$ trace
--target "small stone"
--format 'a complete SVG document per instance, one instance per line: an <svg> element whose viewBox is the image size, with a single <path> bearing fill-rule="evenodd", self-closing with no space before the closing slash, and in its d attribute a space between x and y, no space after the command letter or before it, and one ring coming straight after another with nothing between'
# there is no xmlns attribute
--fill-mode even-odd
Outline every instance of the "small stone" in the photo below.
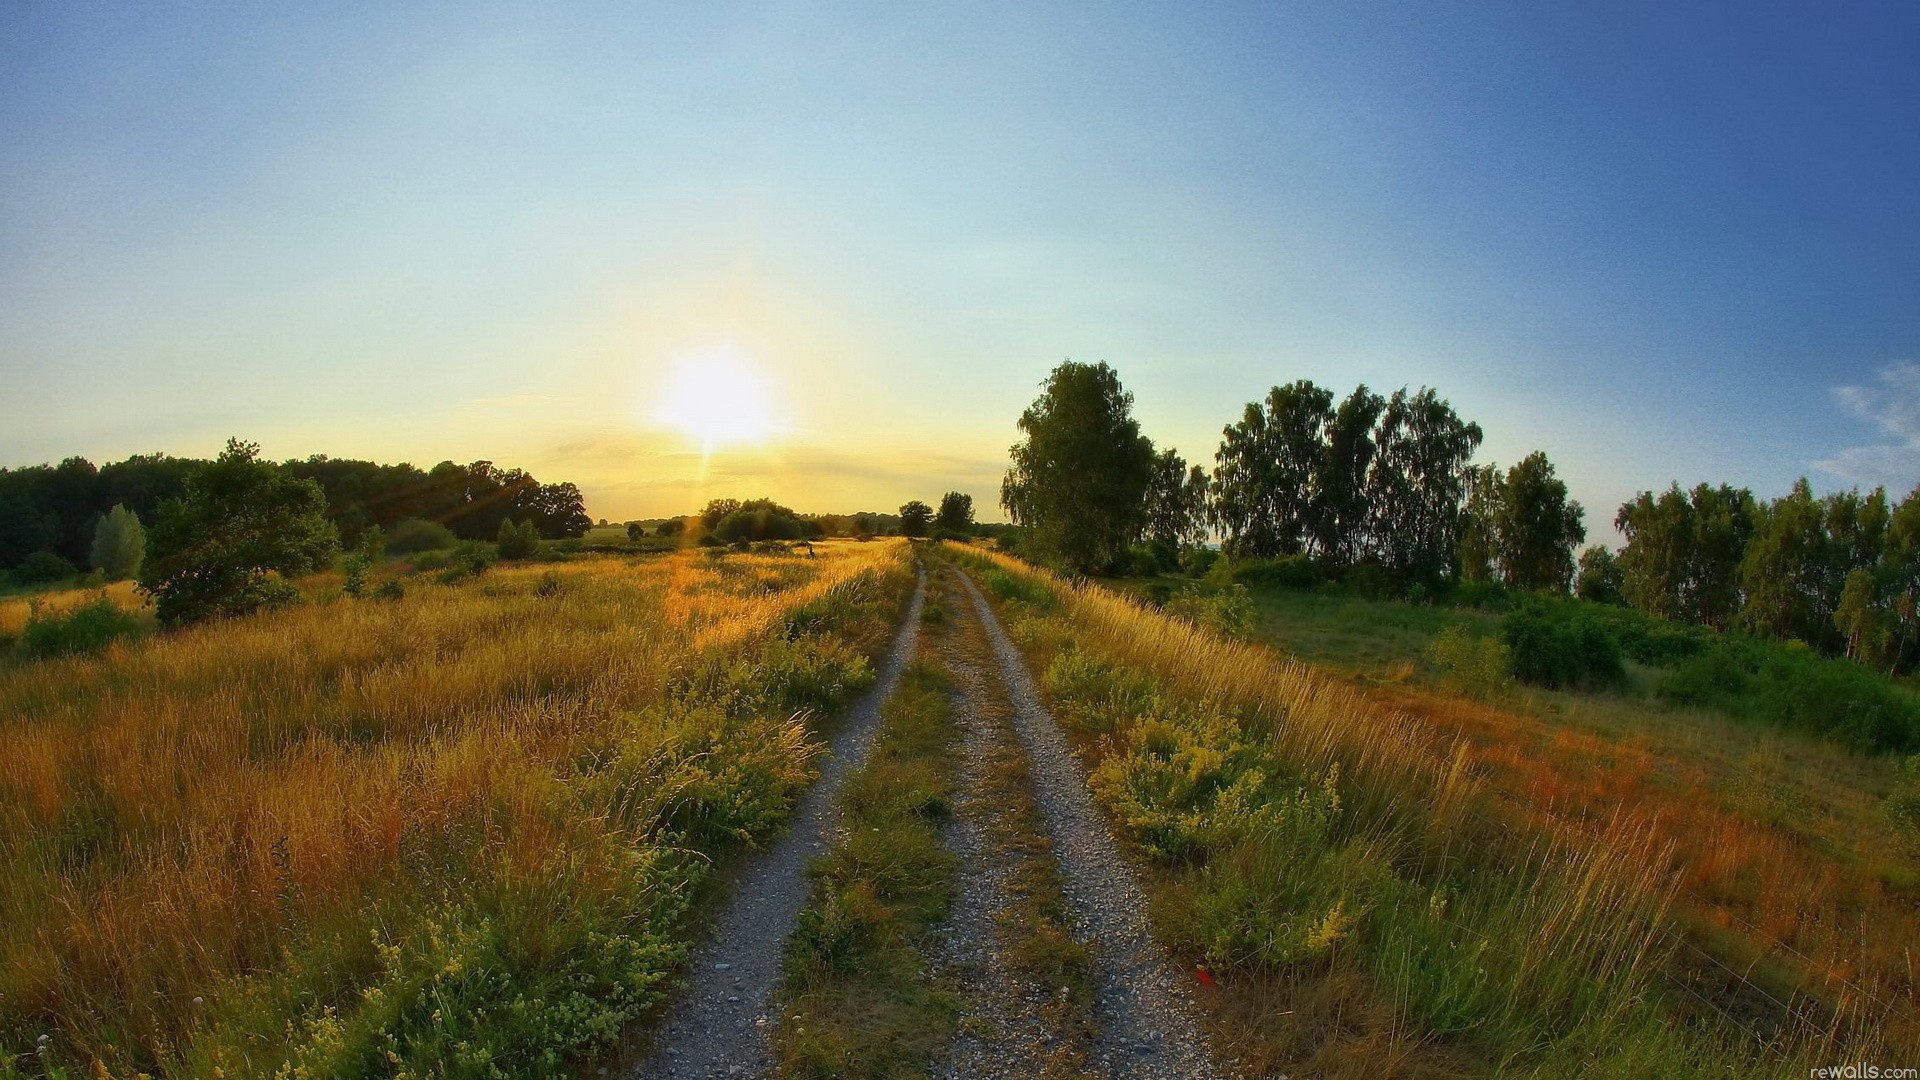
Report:
<svg viewBox="0 0 1920 1080"><path fill-rule="evenodd" d="M719 971L731 970L732 964L728 962L720 962L713 965L714 970Z"/></svg>
<svg viewBox="0 0 1920 1080"><path fill-rule="evenodd" d="M44 1045L50 1041L50 1035L42 1033L44 1034L39 1035L36 1041L36 1045Z"/></svg>
<svg viewBox="0 0 1920 1080"><path fill-rule="evenodd" d="M742 999L737 995L728 995L725 1000L730 1003L737 1003Z"/></svg>

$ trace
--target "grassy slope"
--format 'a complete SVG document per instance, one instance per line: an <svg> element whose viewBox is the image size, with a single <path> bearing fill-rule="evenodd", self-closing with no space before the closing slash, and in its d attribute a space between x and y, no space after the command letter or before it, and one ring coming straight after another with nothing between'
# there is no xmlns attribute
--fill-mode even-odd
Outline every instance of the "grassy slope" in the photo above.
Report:
<svg viewBox="0 0 1920 1080"><path fill-rule="evenodd" d="M25 664L0 672L0 742L11 750L0 780L0 1063L0 1076L81 1074L246 1075L559 1075L654 1002L686 946L690 912L716 857L779 826L816 744L805 720L871 679L867 654L884 643L908 578L898 545L843 546L816 559L689 554L639 562L588 559L558 567L500 568L452 587L413 580L403 601L333 600L164 636L88 658Z"/></svg>
<svg viewBox="0 0 1920 1080"><path fill-rule="evenodd" d="M1796 1067L1837 1049L1809 1032L1791 1028L1764 1047L1731 1011L1680 978L1685 947L1665 906L1671 885L1658 822L1630 812L1579 820L1529 814L1470 744L1354 685L1172 623L1096 589L1070 590L1003 560L988 571L1065 722L1084 733L1101 801L1159 868L1156 921L1174 949L1212 965L1222 987L1217 1010L1221 1040L1258 1068L1307 1068L1315 1075L1583 1074L1648 1075ZM1386 645L1368 661L1402 680L1421 627L1389 622ZM1350 608L1318 636L1324 649L1365 619Z"/></svg>

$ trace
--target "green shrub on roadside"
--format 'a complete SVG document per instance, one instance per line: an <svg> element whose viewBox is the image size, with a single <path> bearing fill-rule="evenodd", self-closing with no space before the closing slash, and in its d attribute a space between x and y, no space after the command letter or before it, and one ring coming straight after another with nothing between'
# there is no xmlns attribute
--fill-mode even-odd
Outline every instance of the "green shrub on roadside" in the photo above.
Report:
<svg viewBox="0 0 1920 1080"><path fill-rule="evenodd" d="M102 594L83 604L63 612L50 610L37 601L30 603L28 618L18 639L18 647L27 655L34 658L47 658L96 652L105 649L116 641L135 639L144 632L136 616L120 608Z"/></svg>

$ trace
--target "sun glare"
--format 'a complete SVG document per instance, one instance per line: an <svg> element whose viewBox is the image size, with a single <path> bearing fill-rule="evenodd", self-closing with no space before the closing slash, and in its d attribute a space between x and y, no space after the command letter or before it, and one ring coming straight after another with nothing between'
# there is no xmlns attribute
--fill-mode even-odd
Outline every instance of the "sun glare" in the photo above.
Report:
<svg viewBox="0 0 1920 1080"><path fill-rule="evenodd" d="M734 347L725 346L677 356L653 409L653 420L661 426L681 432L699 442L706 454L726 445L765 443L782 432L784 425L775 407L773 382Z"/></svg>

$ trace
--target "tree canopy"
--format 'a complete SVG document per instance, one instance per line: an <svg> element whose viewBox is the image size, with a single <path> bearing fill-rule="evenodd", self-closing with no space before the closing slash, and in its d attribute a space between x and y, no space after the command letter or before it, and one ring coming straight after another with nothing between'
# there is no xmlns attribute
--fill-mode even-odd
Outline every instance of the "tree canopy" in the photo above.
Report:
<svg viewBox="0 0 1920 1080"><path fill-rule="evenodd" d="M1012 463L1003 480L1001 502L1015 523L1026 529L1035 553L1080 574L1103 570L1121 562L1145 525L1145 498L1153 470L1153 448L1132 415L1132 399L1109 364L1066 361L1054 369L1044 383L1042 393L1018 420L1023 439L1010 449Z"/></svg>

